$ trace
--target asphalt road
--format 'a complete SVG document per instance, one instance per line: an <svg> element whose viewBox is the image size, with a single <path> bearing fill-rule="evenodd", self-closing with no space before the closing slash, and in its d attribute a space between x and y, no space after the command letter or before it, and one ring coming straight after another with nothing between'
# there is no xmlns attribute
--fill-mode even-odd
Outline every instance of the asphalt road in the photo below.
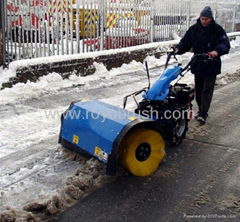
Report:
<svg viewBox="0 0 240 222"><path fill-rule="evenodd" d="M141 178L128 175L124 175L118 176L114 182L107 184L96 190L88 196L80 201L60 215L57 221L61 222L65 222L69 221L73 222L78 221L91 222L130 221L147 222L174 221L240 221L240 117L240 82L238 81L215 91L214 97L208 120L206 125L201 126L194 120L191 121L187 137L179 147L174 148L168 147L166 160L152 176Z"/></svg>

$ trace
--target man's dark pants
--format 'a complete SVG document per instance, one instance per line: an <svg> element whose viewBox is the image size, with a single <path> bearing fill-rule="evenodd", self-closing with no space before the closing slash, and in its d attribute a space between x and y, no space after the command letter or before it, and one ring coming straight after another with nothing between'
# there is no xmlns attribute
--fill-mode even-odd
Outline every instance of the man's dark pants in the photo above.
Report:
<svg viewBox="0 0 240 222"><path fill-rule="evenodd" d="M214 90L214 87L216 79L216 75L210 75L206 76L200 75L195 75L195 91L196 101L198 105L199 109L199 112L206 117L209 115L207 114L211 103Z"/></svg>

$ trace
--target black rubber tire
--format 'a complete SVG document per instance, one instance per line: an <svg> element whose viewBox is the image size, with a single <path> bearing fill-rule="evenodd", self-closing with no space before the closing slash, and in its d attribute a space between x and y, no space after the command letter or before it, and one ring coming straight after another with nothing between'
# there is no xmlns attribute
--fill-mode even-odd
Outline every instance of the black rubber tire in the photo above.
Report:
<svg viewBox="0 0 240 222"><path fill-rule="evenodd" d="M175 125L172 130L172 135L170 140L170 144L173 146L176 146L181 144L183 139L185 138L187 130L188 130L188 124L189 120L185 118L178 120Z"/></svg>

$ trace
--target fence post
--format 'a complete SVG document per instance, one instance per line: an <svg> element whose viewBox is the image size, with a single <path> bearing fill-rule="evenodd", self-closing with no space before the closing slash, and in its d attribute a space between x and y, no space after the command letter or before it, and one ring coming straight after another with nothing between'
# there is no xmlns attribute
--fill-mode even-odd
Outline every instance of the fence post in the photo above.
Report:
<svg viewBox="0 0 240 222"><path fill-rule="evenodd" d="M105 1L106 0L101 1L99 2L100 6L99 8L100 12L100 17L99 15L100 23L100 50L101 52L104 48L104 29L107 27L104 27L105 21L105 7L103 6L106 6Z"/></svg>
<svg viewBox="0 0 240 222"><path fill-rule="evenodd" d="M236 21L236 6L237 2L235 1L234 0L234 5L233 14L232 27L232 32L234 32L236 27L235 23Z"/></svg>
<svg viewBox="0 0 240 222"><path fill-rule="evenodd" d="M215 0L214 5L214 12L215 16L214 18L216 21L218 14L218 4L217 0Z"/></svg>
<svg viewBox="0 0 240 222"><path fill-rule="evenodd" d="M152 0L150 6L150 40L151 44L154 40L153 41L154 26L154 8L153 10L154 6L153 8L154 1Z"/></svg>
<svg viewBox="0 0 240 222"><path fill-rule="evenodd" d="M187 28L188 30L190 26L191 12L191 1L187 1L188 6L187 9L187 19L186 17L187 21Z"/></svg>
<svg viewBox="0 0 240 222"><path fill-rule="evenodd" d="M4 48L3 50L4 46L3 42L4 36L4 22L5 20L3 6L4 8L4 0L1 0L0 3L0 66L4 64Z"/></svg>

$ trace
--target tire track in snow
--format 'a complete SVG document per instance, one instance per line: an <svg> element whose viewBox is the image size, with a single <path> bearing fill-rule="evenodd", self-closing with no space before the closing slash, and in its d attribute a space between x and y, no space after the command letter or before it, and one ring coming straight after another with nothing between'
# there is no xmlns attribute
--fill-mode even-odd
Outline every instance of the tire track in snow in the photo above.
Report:
<svg viewBox="0 0 240 222"><path fill-rule="evenodd" d="M123 96L147 85L146 73L135 73L133 74L125 74L114 77L114 83L112 79L102 79L95 81L83 86L77 86L60 90L55 94L50 95L46 94L37 99L30 99L19 101L7 105L7 108L2 106L0 108L1 118L11 118L11 114L17 116L16 119L22 115L39 110L43 112L50 109L55 110L64 108L64 106L68 107L71 101L77 100L81 98L99 99L112 104L120 106L122 105ZM8 202L14 207L21 207L24 202L28 200L33 199L41 193L34 194L33 191L38 188L29 189L29 195L24 196L24 188L19 190L20 193L14 195L14 192L18 190L20 185L29 184L29 186L35 185L36 180L40 179L38 187L44 185L43 192L51 194L54 188L57 192L56 183L63 186L64 180L66 180L67 176L74 174L75 170L80 167L79 163L75 161L66 160L62 162L51 162L44 167L40 168L26 176L17 178L19 179L7 185L5 184L5 189L10 189L9 196L13 195L12 200L13 202L16 196L23 198L21 203ZM48 136L42 141L36 144L10 154L0 159L0 163L5 161L5 164L11 165L11 160L19 160L16 166L11 166L3 176L6 176L8 171L13 173L11 175L13 179L21 169L29 165L39 164L44 164L46 160L38 160L38 153L41 153L40 157L44 157L49 152L53 153L57 148L57 144L55 147L54 145L47 149L47 144L52 144L56 143L58 135ZM54 173L54 178L59 178L55 181L41 180L41 177L47 176L51 177ZM150 76L155 80L159 72L157 69L151 72L157 72ZM129 107L133 107L134 105L133 101L130 100ZM29 161L28 157L32 157L33 159ZM36 119L32 119L33 124ZM55 187L50 185L55 183ZM60 125L60 120L58 120L58 124ZM5 169L1 168L1 172ZM14 184L15 188L11 188ZM35 153L37 149L39 152ZM22 157L20 161L19 156ZM65 171L63 174L63 168Z"/></svg>

